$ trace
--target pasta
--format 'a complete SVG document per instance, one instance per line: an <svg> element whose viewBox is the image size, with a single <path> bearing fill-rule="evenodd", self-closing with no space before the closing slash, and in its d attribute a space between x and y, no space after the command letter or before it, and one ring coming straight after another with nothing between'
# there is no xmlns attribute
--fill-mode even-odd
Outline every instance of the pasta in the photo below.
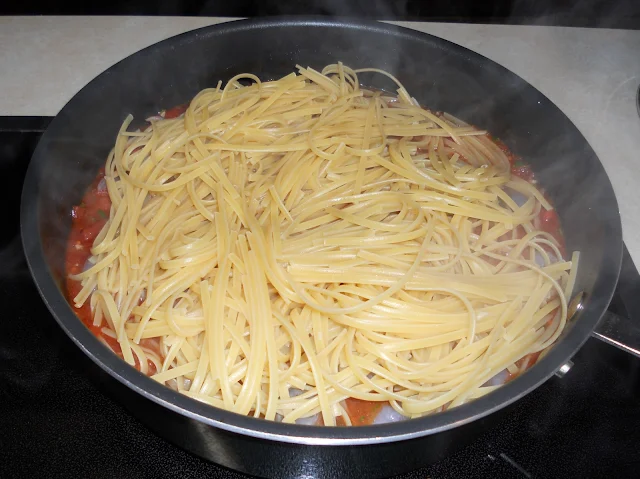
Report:
<svg viewBox="0 0 640 479"><path fill-rule="evenodd" d="M70 267L73 306L90 312L90 325L126 362L193 399L242 414L290 423L318 417L324 425L353 424L344 401L357 400L388 405L403 417L417 417L462 404L496 389L491 379L505 370L514 376L559 338L567 320L567 306L576 272L577 254L570 261L564 260L562 237L542 224L553 208L533 180L512 173L513 157L484 132L453 117L423 109L398 82L397 96L360 87L357 73L381 70L353 70L339 63L318 71L304 67L278 80L265 82L247 73L199 93L182 114L152 117L146 130L131 130L132 116L123 123L100 180L105 216L91 240L87 264ZM82 243L70 241L70 249L82 250Z"/></svg>

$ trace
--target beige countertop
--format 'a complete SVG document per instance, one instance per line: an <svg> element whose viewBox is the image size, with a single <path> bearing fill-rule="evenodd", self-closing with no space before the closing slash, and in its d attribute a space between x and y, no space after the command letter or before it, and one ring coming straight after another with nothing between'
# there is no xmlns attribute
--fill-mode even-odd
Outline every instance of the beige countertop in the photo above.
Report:
<svg viewBox="0 0 640 479"><path fill-rule="evenodd" d="M445 38L488 57L518 74L551 99L578 127L595 150L610 176L619 202L625 241L636 265L640 265L640 121L636 108L635 97L640 79L640 31L532 26L451 24L414 22L398 22L398 24ZM134 52L163 39L196 28L225 21L214 18L161 17L0 17L0 115L55 115L72 96L94 77L114 63Z"/></svg>

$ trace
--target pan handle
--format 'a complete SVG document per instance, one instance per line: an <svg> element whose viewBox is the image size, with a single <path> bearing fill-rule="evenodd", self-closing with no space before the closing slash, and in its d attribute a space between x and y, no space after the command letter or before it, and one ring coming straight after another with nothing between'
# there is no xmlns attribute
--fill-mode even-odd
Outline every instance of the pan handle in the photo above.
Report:
<svg viewBox="0 0 640 479"><path fill-rule="evenodd" d="M592 333L593 337L619 348L640 358L640 328L629 319L611 312L607 310Z"/></svg>

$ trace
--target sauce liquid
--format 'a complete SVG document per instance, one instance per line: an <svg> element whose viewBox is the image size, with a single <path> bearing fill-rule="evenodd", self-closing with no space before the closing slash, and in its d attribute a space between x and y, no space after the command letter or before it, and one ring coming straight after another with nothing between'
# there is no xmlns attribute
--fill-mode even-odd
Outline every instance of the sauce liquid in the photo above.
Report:
<svg viewBox="0 0 640 479"><path fill-rule="evenodd" d="M66 273L66 291L68 300L77 316L91 331L95 335L109 346L118 356L122 358L121 348L117 340L104 332L102 326L94 326L93 321L93 316L90 305L90 301L86 301L79 309L74 305L73 300L82 288L80 282L73 279L68 276L81 273L91 255L91 248L96 237L106 223L109 216L111 202L103 180L104 176L104 169L100 169L99 173L90 186L84 196L80 205L74 206L72 210L72 228L67 244L65 261ZM157 341L144 339L139 343L143 347L158 351ZM148 360L148 375L152 375L157 372L155 364ZM134 355L136 362L135 367L140 370L138 358Z"/></svg>

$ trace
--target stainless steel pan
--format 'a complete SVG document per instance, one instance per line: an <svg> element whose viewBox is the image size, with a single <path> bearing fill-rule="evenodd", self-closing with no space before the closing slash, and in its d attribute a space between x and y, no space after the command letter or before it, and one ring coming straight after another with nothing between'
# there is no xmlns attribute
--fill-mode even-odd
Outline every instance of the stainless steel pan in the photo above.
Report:
<svg viewBox="0 0 640 479"><path fill-rule="evenodd" d="M518 76L486 58L442 39L380 23L357 23L320 19L272 19L260 21L239 21L193 31L158 43L129 57L108 69L80 91L62 110L44 134L30 164L24 186L22 202L22 236L29 265L42 296L54 317L79 348L105 372L121 401L153 430L187 449L227 467L264 477L379 477L413 469L439 459L464 444L497 418L513 403L543 383L568 361L597 326L613 294L620 267L622 242L620 218L614 192L599 160L578 130L552 102ZM568 250L582 251L576 289L586 292L582 306L555 347L540 362L522 376L485 397L442 413L399 423L367 427L329 428L282 424L241 416L196 402L145 377L111 353L78 321L63 295L64 249L70 226L70 212L106 158L122 120L130 113L140 120L164 108L186 102L201 89L241 72L252 72L268 79L293 71L296 63L318 68L338 60L354 67L374 66L394 73L424 106L448 112L490 131L529 162L556 206L563 224ZM362 81L372 87L388 89L390 85L363 75Z"/></svg>

